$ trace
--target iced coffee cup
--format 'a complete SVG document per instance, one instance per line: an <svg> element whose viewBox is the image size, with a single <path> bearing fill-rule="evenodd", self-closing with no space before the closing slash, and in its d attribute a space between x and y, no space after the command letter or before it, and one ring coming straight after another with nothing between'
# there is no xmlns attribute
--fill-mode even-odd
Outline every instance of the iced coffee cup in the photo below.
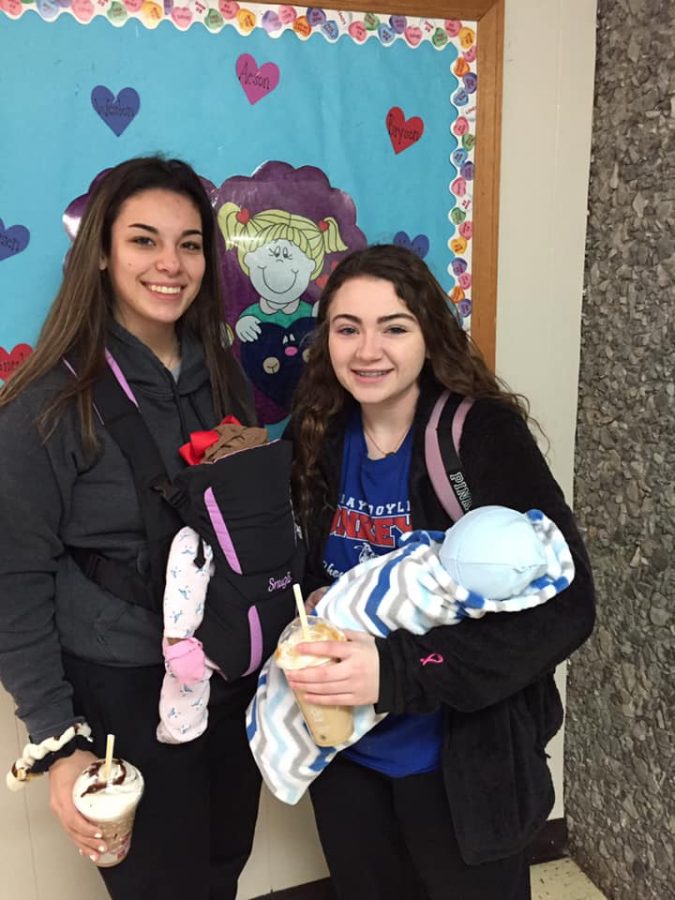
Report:
<svg viewBox="0 0 675 900"><path fill-rule="evenodd" d="M315 616L308 616L309 636L305 635L299 617L292 621L281 634L275 654L276 664L285 671L333 664L337 661L330 657L303 655L298 653L296 649L297 644L307 641L345 641L346 637L341 630L326 620ZM314 742L319 746L325 747L339 745L351 736L353 729L352 707L317 705L307 702L302 693L294 690L294 695Z"/></svg>
<svg viewBox="0 0 675 900"><path fill-rule="evenodd" d="M107 782L104 776L105 760L101 759L95 761L80 774L73 787L73 802L80 813L98 827L107 848L106 852L100 854L96 866L109 867L119 863L128 855L136 809L144 791L144 781L140 771L131 764L118 758L111 760L110 776Z"/></svg>

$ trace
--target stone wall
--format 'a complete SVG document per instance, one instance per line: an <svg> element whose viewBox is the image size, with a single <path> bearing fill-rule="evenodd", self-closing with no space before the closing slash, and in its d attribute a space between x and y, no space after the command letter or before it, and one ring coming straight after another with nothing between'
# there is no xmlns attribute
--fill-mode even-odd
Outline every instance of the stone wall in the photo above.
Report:
<svg viewBox="0 0 675 900"><path fill-rule="evenodd" d="M675 707L675 269L675 3L671 0L599 0L596 83L585 278L575 492L575 509L585 532L594 567L598 597L598 626L592 638L572 660L569 673L565 773L567 814L572 854L609 898L616 900L667 900L675 897L675 770L673 714Z"/></svg>

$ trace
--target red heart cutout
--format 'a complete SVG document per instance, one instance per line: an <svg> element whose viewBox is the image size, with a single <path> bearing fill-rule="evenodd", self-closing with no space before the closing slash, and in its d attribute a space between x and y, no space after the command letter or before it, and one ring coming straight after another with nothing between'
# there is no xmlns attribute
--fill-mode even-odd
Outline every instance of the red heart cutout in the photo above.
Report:
<svg viewBox="0 0 675 900"><path fill-rule="evenodd" d="M9 353L2 347L0 347L0 380L8 381L15 370L32 352L32 347L27 344L23 343L15 346Z"/></svg>
<svg viewBox="0 0 675 900"><path fill-rule="evenodd" d="M403 111L398 107L393 107L388 112L386 118L386 125L393 148L394 152L398 154L420 140L424 131L424 124L422 118L415 116L406 121Z"/></svg>

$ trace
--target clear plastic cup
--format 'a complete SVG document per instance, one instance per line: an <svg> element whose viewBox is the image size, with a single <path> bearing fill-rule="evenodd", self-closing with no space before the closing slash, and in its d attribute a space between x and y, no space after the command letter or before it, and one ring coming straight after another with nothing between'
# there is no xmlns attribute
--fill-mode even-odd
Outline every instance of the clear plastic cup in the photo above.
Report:
<svg viewBox="0 0 675 900"><path fill-rule="evenodd" d="M99 855L96 865L100 867L110 867L118 864L126 857L129 851L136 810L143 794L144 780L139 770L128 762L115 757L111 763L111 770L108 782L104 779L105 760L101 759L95 761L78 776L73 788L73 802L80 813L91 822L97 826L107 847L106 852Z"/></svg>
<svg viewBox="0 0 675 900"><path fill-rule="evenodd" d="M299 618L294 619L285 629L280 636L275 654L275 662L284 671L334 664L338 661L331 657L321 657L299 654L295 648L297 644L306 641L346 641L344 633L334 625L326 620L316 616L308 616L309 638L305 635ZM327 706L308 703L301 691L294 691L294 695L314 742L321 747L335 746L349 739L353 731L353 715L352 708L347 706Z"/></svg>

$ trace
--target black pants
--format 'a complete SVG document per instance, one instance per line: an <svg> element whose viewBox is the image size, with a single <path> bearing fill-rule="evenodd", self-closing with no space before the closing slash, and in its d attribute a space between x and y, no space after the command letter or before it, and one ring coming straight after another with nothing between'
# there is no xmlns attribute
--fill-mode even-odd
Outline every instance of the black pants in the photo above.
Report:
<svg viewBox="0 0 675 900"><path fill-rule="evenodd" d="M115 734L115 755L129 760L141 770L145 780L145 791L136 816L130 855L118 866L99 869L112 899L122 900L235 900L238 877L250 853L258 808L261 781L246 740L244 710L256 686L256 676L228 685L217 675L212 676L208 729L198 740L179 745L160 744L156 738L159 693L164 673L163 667L118 668L87 663L69 656L64 658L66 677L73 686L76 712L86 718L96 739L92 751L103 757L107 733Z"/></svg>
<svg viewBox="0 0 675 900"><path fill-rule="evenodd" d="M464 864L458 848L441 772L392 779L338 756L312 784L311 793L319 833L337 897L341 900L530 900L529 870L525 852L506 859L475 866Z"/></svg>

